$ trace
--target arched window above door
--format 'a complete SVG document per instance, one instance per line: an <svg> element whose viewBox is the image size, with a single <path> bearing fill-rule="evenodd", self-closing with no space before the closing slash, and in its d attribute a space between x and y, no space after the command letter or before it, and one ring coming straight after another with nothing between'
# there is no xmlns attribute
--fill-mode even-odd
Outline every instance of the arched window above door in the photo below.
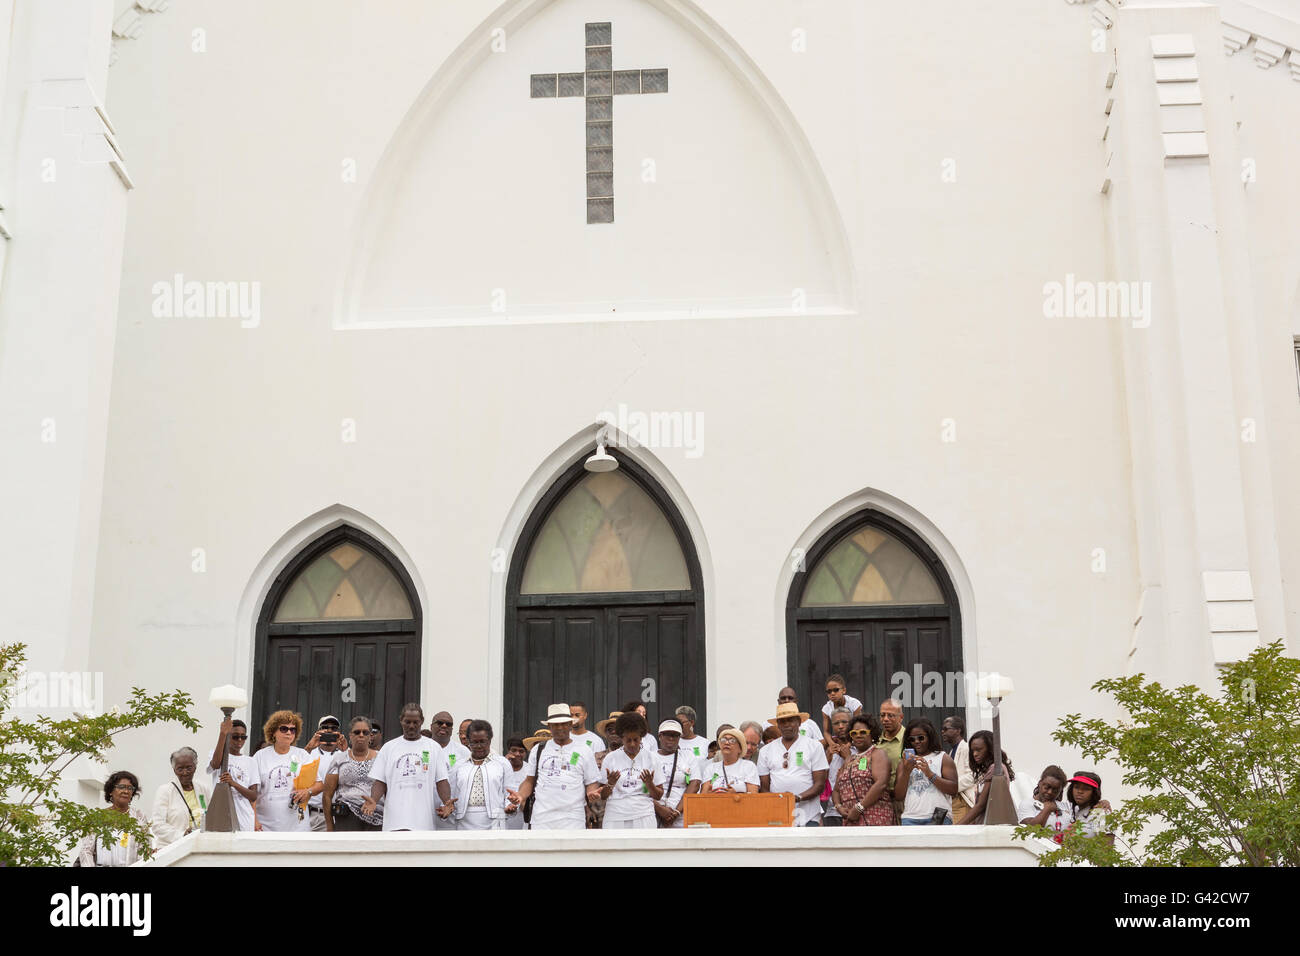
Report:
<svg viewBox="0 0 1300 956"><path fill-rule="evenodd" d="M674 529L657 503L638 484L620 471L588 474L566 492L544 521L528 554L520 589L522 594L689 590L691 585L686 561Z"/></svg>
<svg viewBox="0 0 1300 956"><path fill-rule="evenodd" d="M907 716L927 716L938 725L946 715L965 711L964 690L951 695L911 693L907 680L919 674L936 675L941 686L965 688L962 673L961 616L955 592L942 562L916 531L890 515L868 507L845 517L820 536L806 551L807 571L794 574L787 602L787 643L788 679L806 710L825 702L824 686L831 673L845 677L850 694L872 706L899 693Z"/></svg>
<svg viewBox="0 0 1300 956"><path fill-rule="evenodd" d="M380 540L352 526L343 525L327 531L305 545L272 582L257 621L252 716L259 725L274 710L289 709L302 713L311 722L328 713L341 717L363 713L388 724L396 720L403 702L419 699L422 617L420 602L410 575L396 556Z"/></svg>
<svg viewBox="0 0 1300 956"><path fill-rule="evenodd" d="M612 472L587 473L582 457L570 463L537 502L521 531L507 577L503 720L507 734L529 730L552 703L582 701L594 719L636 698L646 704L651 729L683 703L694 707L703 722L707 709L703 584L694 542L674 502L652 474L620 450L609 449L619 466Z"/></svg>
<svg viewBox="0 0 1300 956"><path fill-rule="evenodd" d="M387 563L372 553L351 542L343 542L317 557L301 570L287 588L276 609L272 621L278 623L336 620L406 620L414 616L404 587Z"/></svg>
<svg viewBox="0 0 1300 956"><path fill-rule="evenodd" d="M905 605L944 604L944 597L937 581L920 557L902 540L878 527L866 525L839 541L817 563L810 573L800 601L800 607Z"/></svg>

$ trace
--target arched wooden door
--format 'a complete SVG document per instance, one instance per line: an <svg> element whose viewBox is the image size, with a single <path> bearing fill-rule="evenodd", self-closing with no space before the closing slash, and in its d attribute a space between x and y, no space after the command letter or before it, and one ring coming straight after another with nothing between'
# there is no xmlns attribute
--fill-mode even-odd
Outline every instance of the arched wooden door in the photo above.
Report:
<svg viewBox="0 0 1300 956"><path fill-rule="evenodd" d="M342 525L308 544L272 584L258 619L252 716L259 724L251 733L254 747L260 742L260 723L278 708L301 712L309 735L319 718L330 713L345 721L356 715L372 716L388 727L395 727L400 708L406 701L419 700L421 611L412 581L400 562L376 539L352 527Z"/></svg>
<svg viewBox="0 0 1300 956"><path fill-rule="evenodd" d="M588 473L580 460L554 483L527 521L511 563L507 585L504 690L504 732L531 732L545 716L548 703L583 701L594 721L634 699L645 702L652 731L682 703L696 708L703 729L706 711L703 594L698 558L681 515L654 479L624 455L611 451L620 465L614 472Z"/></svg>
<svg viewBox="0 0 1300 956"><path fill-rule="evenodd" d="M938 726L944 716L965 713L960 614L954 588L939 558L910 528L886 514L867 508L839 522L817 541L805 559L805 570L796 574L787 601L787 649L790 685L797 690L802 708L815 713L826 703L825 682L831 672L844 675L849 692L873 712L886 697L902 695L905 717L927 716Z"/></svg>

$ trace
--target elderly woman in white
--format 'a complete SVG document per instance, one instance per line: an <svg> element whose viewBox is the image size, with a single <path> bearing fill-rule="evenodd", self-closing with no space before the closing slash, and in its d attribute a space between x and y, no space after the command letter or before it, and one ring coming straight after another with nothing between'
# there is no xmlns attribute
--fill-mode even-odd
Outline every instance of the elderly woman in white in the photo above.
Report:
<svg viewBox="0 0 1300 956"><path fill-rule="evenodd" d="M437 810L440 817L453 819L458 830L505 829L507 820L518 814L520 801L517 792L505 783L513 768L508 760L490 751L493 734L491 723L478 719L470 722L466 732L471 759L457 762L449 768L448 778L452 799Z"/></svg>
<svg viewBox="0 0 1300 956"><path fill-rule="evenodd" d="M152 808L151 823L155 846L160 847L176 842L189 833L200 830L211 798L211 788L209 782L195 776L198 760L197 752L189 747L184 747L171 754L171 765L174 776L172 780L161 785L156 792Z"/></svg>

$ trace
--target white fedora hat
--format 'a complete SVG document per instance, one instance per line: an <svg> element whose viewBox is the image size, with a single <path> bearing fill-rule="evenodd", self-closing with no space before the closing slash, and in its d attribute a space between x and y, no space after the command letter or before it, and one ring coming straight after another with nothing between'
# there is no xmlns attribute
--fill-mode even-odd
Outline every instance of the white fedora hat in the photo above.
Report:
<svg viewBox="0 0 1300 956"><path fill-rule="evenodd" d="M548 713L545 722L549 724L556 723L572 723L572 718L570 708L567 703L552 704L548 708Z"/></svg>

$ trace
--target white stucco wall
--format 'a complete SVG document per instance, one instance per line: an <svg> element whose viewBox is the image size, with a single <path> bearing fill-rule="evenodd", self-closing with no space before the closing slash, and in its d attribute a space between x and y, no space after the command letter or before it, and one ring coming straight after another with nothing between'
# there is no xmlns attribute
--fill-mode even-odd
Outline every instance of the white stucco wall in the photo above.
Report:
<svg viewBox="0 0 1300 956"><path fill-rule="evenodd" d="M747 136L765 151L783 146L771 109L672 14L675 4L563 0L539 9L503 54L518 82L472 79L411 148L421 167L399 182L375 182L384 152L444 60L480 29L495 4L195 1L154 16L112 69L108 103L139 189L131 196L119 310L90 668L104 671L110 701L134 686L186 689L202 702L213 684L252 682L250 599L297 527L337 505L357 512L399 544L426 596L422 696L426 707L500 719L501 584L489 560L541 482L537 473L606 409L683 410L704 416L703 455L652 449L697 521L706 582L709 724L768 716L784 674L783 606L790 553L836 504L868 492L898 501L939 533L969 580L964 666L1013 675L1018 690L1003 712L1006 747L1027 774L1047 763L1077 764L1047 737L1059 715L1100 710L1090 683L1125 671L1138 595L1123 367L1109 319L1045 320L1043 283L1106 274L1094 61L1085 10L1021 0L988 9L946 3L777 5L761 14L741 0L700 3L793 117L822 176L849 251L849 313L650 321L341 330L370 196L407 201L401 268L382 272L385 305L423 305L445 275L465 302L483 271L481 225L458 247L463 194L493 189L494 229L506 237L558 234L582 243L607 228L556 221L581 209L580 187L563 203L535 184L581 162L568 123L538 121L537 112L568 104L528 99L526 75L576 62L582 22L613 19L616 65L669 66L670 76L732 86L693 93L688 82L615 113L618 185L616 235L672 250L706 227L710 243L754 243L753 209L702 218L693 198L710 177L738 176L739 195L759 189L734 157ZM152 287L179 272L188 279L261 283L261 322L245 329L237 318L155 318ZM537 243L527 276L532 298L569 302L576 281L572 241ZM1252 199L1252 243L1294 253L1295 188L1273 181L1268 204ZM652 259L605 257L600 288L696 295ZM150 793L185 735L157 728L125 742L113 762L136 770ZM1295 395L1271 380L1268 393L1290 446L1273 464L1279 498L1297 469ZM1275 72L1241 81L1262 132L1272 100L1300 101L1300 91ZM1260 308L1294 302L1297 265L1292 254L1266 263ZM517 111L511 151L482 149L472 111ZM720 101L733 108L716 153L695 140L687 175L683 136L697 137ZM772 240L790 223L828 220L825 208L802 212L782 179ZM753 263L729 259L718 277L725 298L744 285ZM635 174L642 152L672 157L645 193ZM618 30L621 16L655 23L650 46ZM1257 151L1283 170L1294 147L1261 138ZM461 167L445 137L465 137L476 162ZM807 52L792 52L792 30L806 30ZM193 29L206 30L206 53L192 53ZM811 192L818 170L801 170L800 191ZM357 182L340 178L345 159L356 159ZM355 422L356 442L341 441L343 419ZM1094 549L1105 549L1105 572L1093 572ZM776 171L795 161L763 153ZM196 747L211 747L211 720ZM940 440L949 418L957 440Z"/></svg>

